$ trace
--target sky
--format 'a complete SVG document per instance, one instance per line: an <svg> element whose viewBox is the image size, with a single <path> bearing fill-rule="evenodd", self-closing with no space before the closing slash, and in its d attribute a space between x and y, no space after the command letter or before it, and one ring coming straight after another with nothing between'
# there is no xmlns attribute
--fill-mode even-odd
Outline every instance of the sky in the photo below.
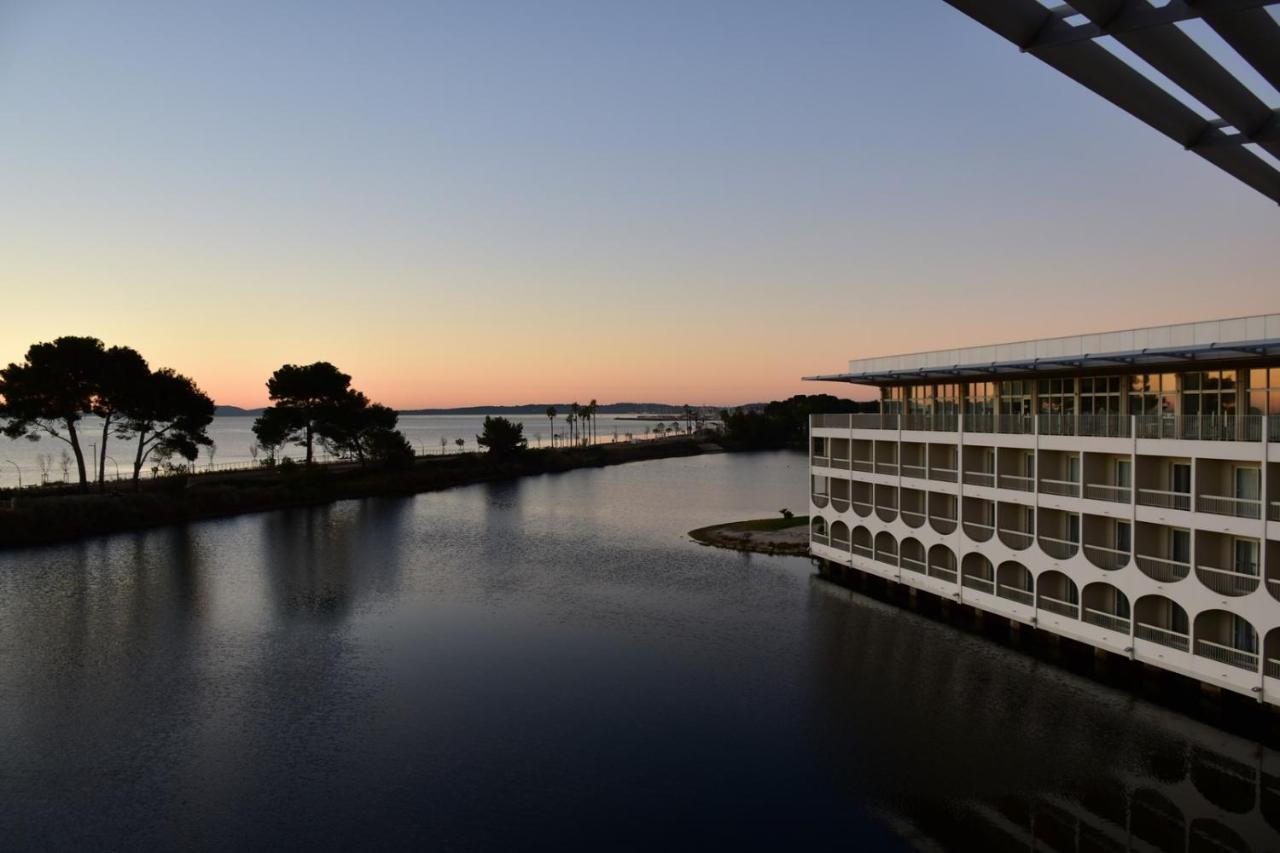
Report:
<svg viewBox="0 0 1280 853"><path fill-rule="evenodd" d="M802 382L800 376L841 371L851 358L1280 310L1280 209L938 0L635 0L255 2L0 0L0 362L20 360L30 342L90 333L192 376L221 404L263 405L266 377L280 364L332 360L373 398L400 408L596 399L728 404L855 388ZM1278 93L1249 78L1273 107Z"/></svg>

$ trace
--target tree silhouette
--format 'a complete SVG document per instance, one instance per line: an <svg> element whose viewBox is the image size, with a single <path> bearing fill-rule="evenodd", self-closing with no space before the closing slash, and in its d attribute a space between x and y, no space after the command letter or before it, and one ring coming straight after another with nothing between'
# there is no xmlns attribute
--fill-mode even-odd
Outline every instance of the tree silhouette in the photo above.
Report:
<svg viewBox="0 0 1280 853"><path fill-rule="evenodd" d="M555 445L555 419L558 413L555 406L548 406L545 411L545 413L550 422L551 430L551 442L553 448Z"/></svg>
<svg viewBox="0 0 1280 853"><path fill-rule="evenodd" d="M214 403L191 379L167 368L149 374L120 402L123 415L116 432L117 437L135 436L137 440L132 478L136 486L145 461L153 455L161 457L177 455L189 461L196 459L200 447L214 444L207 434L207 426L212 422L215 409Z"/></svg>
<svg viewBox="0 0 1280 853"><path fill-rule="evenodd" d="M527 447L527 440L523 434L523 424L513 422L503 417L485 416L482 434L476 437L478 445L487 449L490 455L497 457L511 455L523 450Z"/></svg>
<svg viewBox="0 0 1280 853"><path fill-rule="evenodd" d="M113 431L121 439L130 438L131 432L118 429L117 418L126 417L130 401L135 399L151 377L151 372L145 359L135 349L114 345L100 356L92 413L102 419L102 431L99 445L98 478L99 488L104 486L105 465L108 440Z"/></svg>
<svg viewBox="0 0 1280 853"><path fill-rule="evenodd" d="M270 399L276 404L267 408L261 417L255 421L254 430L260 441L266 444L259 432L260 425L269 438L278 438L283 431L285 439L305 448L305 463L313 463L313 447L318 428L326 417L340 416L339 411L344 405L350 405L349 392L351 377L328 362L316 362L308 365L287 364L276 370L267 383Z"/></svg>
<svg viewBox="0 0 1280 853"><path fill-rule="evenodd" d="M0 420L4 421L3 434L10 438L26 437L34 441L42 433L70 445L76 461L81 489L87 488L88 482L84 456L76 426L84 416L92 411L104 352L104 344L98 338L65 336L48 343L36 343L29 348L23 364L11 363L0 371Z"/></svg>

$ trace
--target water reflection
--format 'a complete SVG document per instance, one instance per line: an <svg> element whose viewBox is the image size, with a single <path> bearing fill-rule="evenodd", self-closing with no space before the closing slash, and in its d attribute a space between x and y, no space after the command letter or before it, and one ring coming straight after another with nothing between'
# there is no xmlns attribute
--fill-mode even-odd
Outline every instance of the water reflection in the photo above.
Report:
<svg viewBox="0 0 1280 853"><path fill-rule="evenodd" d="M814 707L824 718L823 738L852 752L854 760L837 765L866 790L866 770L876 781L867 793L883 806L887 819L907 836L951 848L980 846L984 849L1123 850L1146 845L1164 851L1276 849L1280 838L1280 753L1117 691L914 613L863 597L815 577L812 588L823 623L814 650L829 677L820 679ZM949 643L935 642L935 635L948 635Z"/></svg>

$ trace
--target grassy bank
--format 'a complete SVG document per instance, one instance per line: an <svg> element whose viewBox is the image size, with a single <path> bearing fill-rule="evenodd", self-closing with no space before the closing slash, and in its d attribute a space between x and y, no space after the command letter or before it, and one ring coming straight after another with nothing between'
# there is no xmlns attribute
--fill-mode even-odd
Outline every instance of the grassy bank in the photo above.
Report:
<svg viewBox="0 0 1280 853"><path fill-rule="evenodd" d="M688 536L703 544L735 550L759 553L802 556L808 554L808 516L797 516L746 520L709 526L690 531Z"/></svg>
<svg viewBox="0 0 1280 853"><path fill-rule="evenodd" d="M107 491L83 493L64 490L9 491L0 496L0 548L61 542L96 535L288 507L315 505L345 499L387 495L409 495L462 485L650 459L696 455L706 451L693 439L677 439L628 444L610 444L584 448L531 450L502 460L475 453L421 458L403 469L364 467L348 463L270 468L143 480L138 489L123 484Z"/></svg>

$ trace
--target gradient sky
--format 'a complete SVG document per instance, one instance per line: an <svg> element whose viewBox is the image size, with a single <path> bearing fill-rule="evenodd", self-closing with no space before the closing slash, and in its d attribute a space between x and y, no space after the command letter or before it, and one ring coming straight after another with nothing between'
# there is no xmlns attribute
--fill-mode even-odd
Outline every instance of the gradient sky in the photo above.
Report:
<svg viewBox="0 0 1280 853"><path fill-rule="evenodd" d="M265 377L282 362L334 361L374 398L401 407L581 399L732 403L847 387L800 383L800 375L840 371L852 357L1280 310L1280 212L1275 205L1009 45L939 0L574 0L429 2L80 2L0 0L0 361L18 360L30 342L73 332L137 346L154 363L192 374L220 403L262 405ZM1280 105L1276 92L1250 77L1269 104Z"/></svg>

